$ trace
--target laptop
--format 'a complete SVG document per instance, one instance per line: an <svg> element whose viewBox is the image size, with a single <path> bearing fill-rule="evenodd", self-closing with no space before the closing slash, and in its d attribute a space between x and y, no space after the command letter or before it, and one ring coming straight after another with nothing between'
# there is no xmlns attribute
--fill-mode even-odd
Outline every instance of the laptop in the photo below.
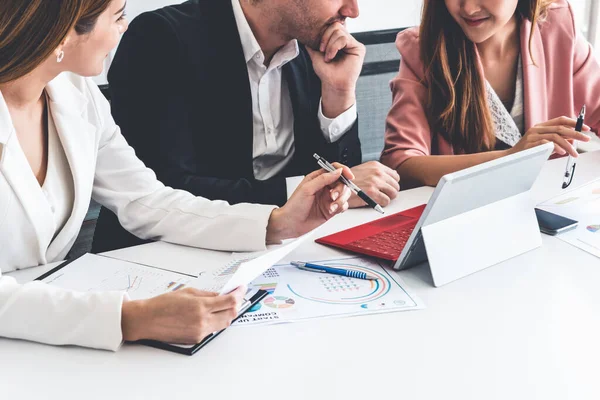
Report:
<svg viewBox="0 0 600 400"><path fill-rule="evenodd" d="M436 187L428 203L377 220L317 239L319 243L394 262L394 269L399 270L427 261L427 255L422 235L421 228L461 215L499 201L529 192L544 164L552 153L555 146L551 143L543 145L443 176Z"/></svg>

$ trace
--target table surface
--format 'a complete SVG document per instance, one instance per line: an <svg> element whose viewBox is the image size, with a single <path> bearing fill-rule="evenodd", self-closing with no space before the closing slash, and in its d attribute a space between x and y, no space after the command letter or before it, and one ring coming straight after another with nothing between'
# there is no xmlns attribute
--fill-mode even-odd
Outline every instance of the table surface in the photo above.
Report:
<svg viewBox="0 0 600 400"><path fill-rule="evenodd" d="M400 276L427 304L426 310L265 326L235 327L229 329L195 356L187 357L137 345L125 345L116 353L73 347L56 347L16 340L0 339L0 398L166 399L197 395L201 398L226 399L353 399L389 396L408 399L600 399L600 260L553 237L544 236L542 247L442 287L434 288L426 265L400 272ZM548 161L531 193L538 203L560 193L565 160ZM360 208L338 216L321 228L320 234L333 232L373 219L374 211ZM600 151L581 155L573 188L600 176ZM432 188L421 188L401 193L388 209L388 214L426 202L432 192ZM302 258L338 256L340 252L309 242L295 252ZM113 256L149 258L165 246L146 245L142 247L113 252ZM11 274L21 281L31 280L50 267L42 267ZM202 259L202 250L187 249L183 259L192 255Z"/></svg>

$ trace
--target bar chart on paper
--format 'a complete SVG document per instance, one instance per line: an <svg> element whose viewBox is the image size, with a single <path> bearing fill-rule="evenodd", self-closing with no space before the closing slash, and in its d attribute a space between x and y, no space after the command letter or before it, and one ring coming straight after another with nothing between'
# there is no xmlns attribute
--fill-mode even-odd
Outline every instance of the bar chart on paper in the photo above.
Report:
<svg viewBox="0 0 600 400"><path fill-rule="evenodd" d="M235 325L262 324L292 322L316 318L337 317L420 309L424 307L423 303L411 292L395 273L387 270L373 260L360 257L352 258L310 261L318 264L361 271L376 276L378 280L365 280L336 275L303 271L289 264L276 265L268 270L252 283L252 289L261 289L269 292L269 296L243 316Z"/></svg>
<svg viewBox="0 0 600 400"><path fill-rule="evenodd" d="M600 179L598 179L562 195L549 200L539 205L540 208L550 212L576 220L579 222L577 229L556 236L560 239L594 255L600 258Z"/></svg>

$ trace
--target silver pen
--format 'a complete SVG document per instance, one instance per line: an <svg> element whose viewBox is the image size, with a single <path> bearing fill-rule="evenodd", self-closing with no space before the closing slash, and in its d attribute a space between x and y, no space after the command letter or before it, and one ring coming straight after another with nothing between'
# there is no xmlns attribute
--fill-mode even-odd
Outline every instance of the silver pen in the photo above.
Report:
<svg viewBox="0 0 600 400"><path fill-rule="evenodd" d="M382 207L378 204L361 189L351 181L342 175L340 177L340 181L347 186L368 205L383 215L385 213ZM317 161L318 164L324 169L329 172L333 172L337 169L326 160L315 153L313 156Z"/></svg>
<svg viewBox="0 0 600 400"><path fill-rule="evenodd" d="M567 159L567 163L565 172L563 180L562 188L565 189L571 184L574 175L576 164L575 158L569 155ZM584 104L577 119L575 131L580 132L582 131L586 111L586 107ZM574 142L573 146L576 147L576 142Z"/></svg>

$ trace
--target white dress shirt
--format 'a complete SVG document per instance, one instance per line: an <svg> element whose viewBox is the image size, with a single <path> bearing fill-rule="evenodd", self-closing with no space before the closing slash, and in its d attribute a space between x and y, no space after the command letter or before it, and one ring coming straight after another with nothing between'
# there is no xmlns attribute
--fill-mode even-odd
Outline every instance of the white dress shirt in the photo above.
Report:
<svg viewBox="0 0 600 400"><path fill-rule="evenodd" d="M273 177L283 170L290 162L295 152L294 141L294 118L291 100L287 82L282 78L283 66L294 59L300 54L297 40L292 40L280 49L273 57L268 67L264 65L265 57L246 19L241 6L238 0L232 0L233 10L247 65L252 97L253 117L253 159L254 177L259 180L265 180ZM356 104L334 119L325 118L320 105L318 117L324 137L330 143L337 141L352 127L357 118ZM288 179L288 197L302 179L297 177Z"/></svg>

